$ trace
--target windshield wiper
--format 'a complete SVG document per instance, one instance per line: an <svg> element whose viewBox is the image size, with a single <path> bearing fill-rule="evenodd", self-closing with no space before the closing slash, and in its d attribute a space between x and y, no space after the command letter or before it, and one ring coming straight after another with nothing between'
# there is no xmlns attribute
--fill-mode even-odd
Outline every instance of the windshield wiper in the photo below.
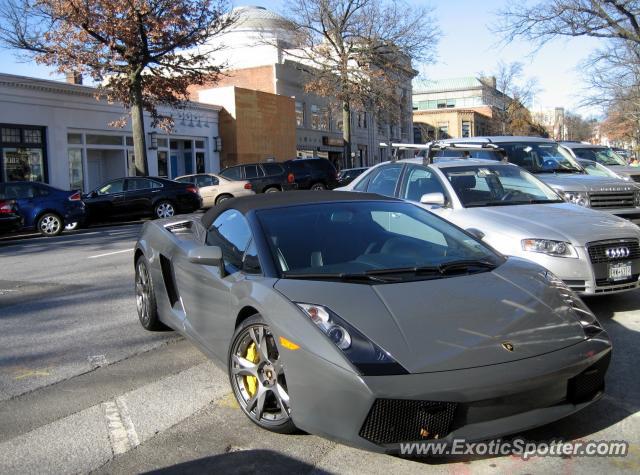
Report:
<svg viewBox="0 0 640 475"><path fill-rule="evenodd" d="M376 277L367 273L300 273L282 272L282 277L289 279L312 279L332 280L355 281L364 281L387 282L390 280L398 280L396 279L384 279Z"/></svg>
<svg viewBox="0 0 640 475"><path fill-rule="evenodd" d="M408 267L384 269L377 269L366 271L364 274L376 276L401 273L413 273L417 275L444 275L452 271L467 271L473 267L488 268L492 269L496 267L494 263L484 260L459 260L444 263L436 266L424 266Z"/></svg>

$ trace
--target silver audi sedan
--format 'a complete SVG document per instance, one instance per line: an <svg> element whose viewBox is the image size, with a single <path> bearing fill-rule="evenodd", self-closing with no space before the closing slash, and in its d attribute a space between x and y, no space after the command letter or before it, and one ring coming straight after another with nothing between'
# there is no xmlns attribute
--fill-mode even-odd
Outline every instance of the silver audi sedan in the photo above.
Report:
<svg viewBox="0 0 640 475"><path fill-rule="evenodd" d="M601 294L628 291L638 288L640 275L640 227L624 219L605 213L565 202L553 189L517 165L486 160L448 160L429 165L424 164L421 158L380 164L341 189L345 191L363 191L397 197L417 203L453 223L468 230L505 255L521 257L540 264L558 276L572 289L582 295Z"/></svg>

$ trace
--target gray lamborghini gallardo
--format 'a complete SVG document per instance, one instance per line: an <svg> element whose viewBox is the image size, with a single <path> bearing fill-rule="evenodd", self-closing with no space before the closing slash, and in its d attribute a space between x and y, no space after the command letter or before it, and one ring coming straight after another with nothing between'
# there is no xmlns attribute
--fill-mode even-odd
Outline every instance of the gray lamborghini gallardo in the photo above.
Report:
<svg viewBox="0 0 640 475"><path fill-rule="evenodd" d="M601 397L612 346L606 333L582 301L555 276L536 264L500 255L471 234L414 205L375 195L335 192L292 192L228 200L204 214L147 222L135 247L136 298L140 322L149 331L169 327L184 334L207 354L227 365L232 390L247 418L265 429L285 433L299 429L372 450L395 453L403 442L492 438L546 424L578 411Z"/></svg>

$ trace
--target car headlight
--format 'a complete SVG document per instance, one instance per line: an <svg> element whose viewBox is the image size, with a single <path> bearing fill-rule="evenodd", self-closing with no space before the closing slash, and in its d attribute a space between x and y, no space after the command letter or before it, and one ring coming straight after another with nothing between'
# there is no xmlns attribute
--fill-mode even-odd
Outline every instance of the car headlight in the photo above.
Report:
<svg viewBox="0 0 640 475"><path fill-rule="evenodd" d="M588 193L584 192L562 192L562 195L565 200L570 203L585 207L590 207L590 202Z"/></svg>
<svg viewBox="0 0 640 475"><path fill-rule="evenodd" d="M355 367L364 375L396 375L409 373L400 364L396 362L390 354L369 340L365 336L342 319L328 308L320 305L304 303L295 303L316 325L344 354Z"/></svg>
<svg viewBox="0 0 640 475"><path fill-rule="evenodd" d="M521 241L523 251L543 253L555 257L563 257L578 258L578 255L574 247L569 243L561 241L542 239L525 239Z"/></svg>

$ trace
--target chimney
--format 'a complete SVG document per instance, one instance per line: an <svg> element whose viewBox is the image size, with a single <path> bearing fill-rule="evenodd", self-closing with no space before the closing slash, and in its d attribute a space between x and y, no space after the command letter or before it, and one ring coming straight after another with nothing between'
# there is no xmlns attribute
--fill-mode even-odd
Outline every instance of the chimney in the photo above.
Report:
<svg viewBox="0 0 640 475"><path fill-rule="evenodd" d="M67 83L71 84L82 85L83 83L83 79L82 74L76 71L70 71L72 72L67 72L65 76L66 80Z"/></svg>

